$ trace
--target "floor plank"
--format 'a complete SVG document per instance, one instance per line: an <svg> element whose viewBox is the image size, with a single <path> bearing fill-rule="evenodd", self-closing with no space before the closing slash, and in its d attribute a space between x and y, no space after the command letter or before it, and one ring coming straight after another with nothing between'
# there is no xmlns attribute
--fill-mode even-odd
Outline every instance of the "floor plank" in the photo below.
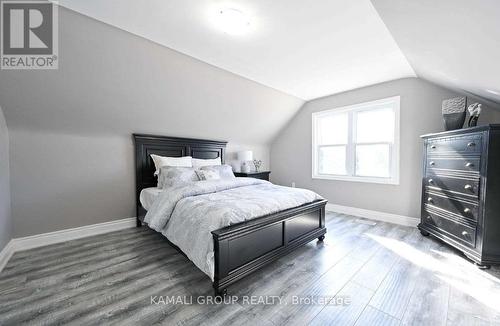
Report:
<svg viewBox="0 0 500 326"><path fill-rule="evenodd" d="M370 306L367 306L358 319L355 324L357 326L400 326L400 321Z"/></svg>
<svg viewBox="0 0 500 326"><path fill-rule="evenodd" d="M430 272L425 272L420 275L421 281L415 289L409 302L403 317L402 320L403 325L425 325L444 326L447 322L448 301L449 299L450 285L437 277Z"/></svg>
<svg viewBox="0 0 500 326"><path fill-rule="evenodd" d="M328 271L320 278L303 287L303 289L294 293L292 297L286 297L289 304L276 310L270 318L275 325L305 325L312 321L316 316L324 307L328 303L320 304L294 304L294 298L296 303L301 299L307 299L333 298L349 281L352 276L352 272L358 270L363 265L363 261L350 257L346 257Z"/></svg>
<svg viewBox="0 0 500 326"><path fill-rule="evenodd" d="M373 295L373 291L363 287L353 282L349 282L322 311L315 317L311 323L311 325L353 325L358 319ZM340 299L349 300L349 304L344 305L336 301Z"/></svg>

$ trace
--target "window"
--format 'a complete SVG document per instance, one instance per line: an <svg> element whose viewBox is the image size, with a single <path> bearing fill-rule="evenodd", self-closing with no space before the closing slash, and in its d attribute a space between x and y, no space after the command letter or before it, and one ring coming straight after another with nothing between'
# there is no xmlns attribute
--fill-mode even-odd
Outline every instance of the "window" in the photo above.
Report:
<svg viewBox="0 0 500 326"><path fill-rule="evenodd" d="M366 103L330 110L313 113L312 117L313 137L313 178L339 180L394 184L399 184L399 112L400 100L399 96Z"/></svg>

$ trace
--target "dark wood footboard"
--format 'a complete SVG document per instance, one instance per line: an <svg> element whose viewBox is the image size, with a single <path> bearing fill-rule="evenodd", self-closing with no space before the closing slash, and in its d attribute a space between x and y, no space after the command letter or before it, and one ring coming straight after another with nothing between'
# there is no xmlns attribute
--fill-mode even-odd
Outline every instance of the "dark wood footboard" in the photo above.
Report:
<svg viewBox="0 0 500 326"><path fill-rule="evenodd" d="M326 232L325 223L325 212L326 200L319 200L298 207L282 211L252 220L213 231L215 262L215 273L213 286L217 295L225 294L228 286L267 264L286 255L295 249L317 238L322 241Z"/></svg>

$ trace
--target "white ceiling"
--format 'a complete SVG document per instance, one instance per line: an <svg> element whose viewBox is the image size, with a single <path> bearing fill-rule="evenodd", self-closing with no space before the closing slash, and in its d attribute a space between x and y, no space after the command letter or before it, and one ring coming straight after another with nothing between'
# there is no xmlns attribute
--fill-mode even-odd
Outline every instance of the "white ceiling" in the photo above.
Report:
<svg viewBox="0 0 500 326"><path fill-rule="evenodd" d="M416 76L413 70L369 0L257 0L237 1L181 0L150 0L146 1L128 0L59 0L59 4L76 11L138 35L226 70L292 95L307 100L394 79ZM251 20L251 29L246 35L234 36L223 33L216 29L210 18L215 11L228 7L238 9L247 14Z"/></svg>
<svg viewBox="0 0 500 326"><path fill-rule="evenodd" d="M500 0L424 0L412 1L390 0L371 0L419 77L423 78L448 87L462 90L500 102Z"/></svg>

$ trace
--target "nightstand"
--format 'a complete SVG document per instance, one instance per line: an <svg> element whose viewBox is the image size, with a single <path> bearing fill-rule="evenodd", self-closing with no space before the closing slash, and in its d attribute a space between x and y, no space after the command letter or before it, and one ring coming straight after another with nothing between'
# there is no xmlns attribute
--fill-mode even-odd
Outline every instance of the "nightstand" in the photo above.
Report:
<svg viewBox="0 0 500 326"><path fill-rule="evenodd" d="M271 172L272 171L262 171L258 172L247 172L249 173L241 172L234 172L234 175L237 177L250 177L269 181L269 176Z"/></svg>

